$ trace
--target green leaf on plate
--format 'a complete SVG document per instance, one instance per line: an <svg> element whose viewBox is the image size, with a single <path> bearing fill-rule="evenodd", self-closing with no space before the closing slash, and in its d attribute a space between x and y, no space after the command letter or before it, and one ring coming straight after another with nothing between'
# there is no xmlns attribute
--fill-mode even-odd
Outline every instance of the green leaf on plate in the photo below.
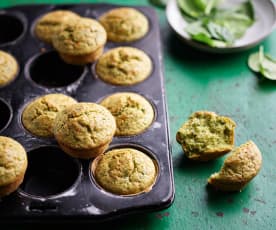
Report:
<svg viewBox="0 0 276 230"><path fill-rule="evenodd" d="M263 47L261 46L258 52L250 55L248 61L248 65L252 71L253 70L254 72L258 72L263 76L271 80L276 80L276 60L271 57L263 52Z"/></svg>
<svg viewBox="0 0 276 230"><path fill-rule="evenodd" d="M191 17L196 19L202 16L204 16L205 13L209 14L216 5L218 4L219 0L177 0L179 6L183 13ZM208 12L205 12L206 11Z"/></svg>

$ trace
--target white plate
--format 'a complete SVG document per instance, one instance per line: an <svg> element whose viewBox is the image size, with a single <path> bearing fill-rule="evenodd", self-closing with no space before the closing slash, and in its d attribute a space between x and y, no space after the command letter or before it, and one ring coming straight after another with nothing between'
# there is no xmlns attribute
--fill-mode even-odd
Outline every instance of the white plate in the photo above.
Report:
<svg viewBox="0 0 276 230"><path fill-rule="evenodd" d="M191 40L190 37L185 30L185 26L187 25L187 22L182 15L180 9L177 4L177 0L169 0L166 9L166 13L167 19L169 23L172 28L183 41L192 46L198 49L203 50L208 52L219 53L228 53L240 51L248 49L257 45L264 39L275 29L276 25L276 8L274 3L270 0L253 0L252 3L254 8L255 16L256 20L254 24L248 29L243 37L235 42L231 47L227 47L221 48L213 47ZM238 4L244 1L240 0L225 0L224 6L229 6Z"/></svg>

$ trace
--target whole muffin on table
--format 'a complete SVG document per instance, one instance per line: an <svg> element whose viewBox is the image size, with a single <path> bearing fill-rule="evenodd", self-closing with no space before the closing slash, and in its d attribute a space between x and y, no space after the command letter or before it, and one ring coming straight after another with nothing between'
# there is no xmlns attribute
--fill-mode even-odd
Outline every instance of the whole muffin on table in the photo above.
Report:
<svg viewBox="0 0 276 230"><path fill-rule="evenodd" d="M102 188L112 193L119 195L133 195L141 193L150 191L155 182L158 172L156 163L148 156L144 153L138 150L131 148L120 148L111 150L99 156L93 161L91 169L96 180Z"/></svg>
<svg viewBox="0 0 276 230"><path fill-rule="evenodd" d="M79 20L75 20L70 23L66 24L59 32L54 35L52 40L54 48L58 51L62 59L68 64L83 65L93 62L98 59L103 52L104 46L106 42L107 37L106 32L102 25L95 20L88 18L80 18Z"/></svg>
<svg viewBox="0 0 276 230"><path fill-rule="evenodd" d="M25 150L21 144L11 138L3 136L0 136L0 197L6 196L17 190L20 185L23 181L27 167L28 162L27 159L27 155Z"/></svg>
<svg viewBox="0 0 276 230"><path fill-rule="evenodd" d="M77 14L71 11L67 10L57 10L45 14L40 18L38 20L35 25L34 31L36 36L43 41L47 43L52 43L52 38L54 34L61 30L62 27L67 23L80 18L81 17Z"/></svg>
<svg viewBox="0 0 276 230"><path fill-rule="evenodd" d="M24 109L22 115L22 121L23 125L28 131L34 135L42 137L54 137L53 132L53 124L55 119L58 112L64 109L68 106L77 103L77 101L71 97L63 94L46 94L48 95L41 96L35 99L28 104Z"/></svg>
<svg viewBox="0 0 276 230"><path fill-rule="evenodd" d="M0 87L3 87L7 85L14 80L17 75L19 70L19 66L18 63L14 57L10 54L6 52L0 50Z"/></svg>
<svg viewBox="0 0 276 230"><path fill-rule="evenodd" d="M102 153L107 149L109 145L112 140L116 130L116 125L115 120L111 113L104 107L95 103L78 103L70 106L59 112L55 120L53 129L55 137L58 142L60 146L65 152L74 157L86 159L92 158Z"/></svg>
<svg viewBox="0 0 276 230"><path fill-rule="evenodd" d="M260 151L256 144L252 141L249 141L234 149L226 158L222 167L220 171L211 175L208 180L208 184L214 188L218 190L225 191L241 191L259 172L261 168L262 162L262 156Z"/></svg>
<svg viewBox="0 0 276 230"><path fill-rule="evenodd" d="M154 118L154 111L151 105L144 97L140 95L135 93L125 92L116 93L109 96L104 99L100 104L108 109L116 119L116 125L117 127L115 135L121 136L128 135L135 135L140 133L147 129L152 123Z"/></svg>
<svg viewBox="0 0 276 230"><path fill-rule="evenodd" d="M108 83L116 85L131 85L139 83L145 80L150 74L152 70L152 64L151 60L147 54L141 50L133 47L119 47L112 49L102 55L99 59L96 65L96 72L98 77L102 80Z"/></svg>
<svg viewBox="0 0 276 230"><path fill-rule="evenodd" d="M234 132L236 125L234 121L229 117L217 115L216 113L208 111L197 111L191 115L187 121L181 126L176 135L177 142L181 145L185 155L191 160L206 161L214 159L223 155L232 150L234 146Z"/></svg>
<svg viewBox="0 0 276 230"><path fill-rule="evenodd" d="M115 42L129 42L134 41L140 39L145 36L149 29L149 23L147 17L139 11L133 8L125 7L116 8L109 11L103 14L99 19L100 22L104 27L107 32L108 40Z"/></svg>

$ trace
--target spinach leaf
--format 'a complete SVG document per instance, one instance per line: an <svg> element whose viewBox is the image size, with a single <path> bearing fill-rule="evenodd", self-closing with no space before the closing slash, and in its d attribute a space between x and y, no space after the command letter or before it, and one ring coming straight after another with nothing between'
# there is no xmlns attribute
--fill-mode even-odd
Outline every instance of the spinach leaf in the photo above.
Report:
<svg viewBox="0 0 276 230"><path fill-rule="evenodd" d="M259 50L259 52L252 54L249 56L248 63L249 68L255 72L258 72L263 76L268 79L272 80L276 80L276 60L271 57L263 52L263 47L261 46Z"/></svg>
<svg viewBox="0 0 276 230"><path fill-rule="evenodd" d="M218 9L217 6L220 0L178 0L179 4L181 8L186 14L194 18L185 29L191 37L191 39L204 43L211 46L216 46L221 47L230 46L234 44L235 40L240 38L244 35L247 30L254 22L254 11L253 6L250 0L246 1L235 7L228 9Z"/></svg>
<svg viewBox="0 0 276 230"><path fill-rule="evenodd" d="M183 13L193 18L198 18L203 15L204 15L204 11L207 5L207 1L209 0L177 0L179 6Z"/></svg>

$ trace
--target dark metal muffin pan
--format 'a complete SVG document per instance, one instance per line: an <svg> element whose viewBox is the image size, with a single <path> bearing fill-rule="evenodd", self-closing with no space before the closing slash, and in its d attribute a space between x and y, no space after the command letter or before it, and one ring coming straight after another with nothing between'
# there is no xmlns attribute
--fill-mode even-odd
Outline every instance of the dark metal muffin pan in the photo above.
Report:
<svg viewBox="0 0 276 230"><path fill-rule="evenodd" d="M80 4L76 5L26 5L0 10L0 26L5 25L5 36L0 35L0 48L14 55L20 65L20 72L16 79L10 84L0 89L0 115L1 120L0 135L12 137L23 145L28 153L28 168L23 183L17 191L6 197L0 199L0 221L16 221L102 221L134 213L146 212L163 209L171 205L174 198L174 187L168 125L163 72L161 44L158 21L155 11L149 7L132 6L140 11L149 18L150 30L144 37L134 42L120 43L106 42L105 51L120 46L132 46L140 49L149 55L153 63L153 69L151 75L144 81L131 86L117 86L106 83L99 79L95 73L95 63L83 67L64 64L51 46L44 43L35 37L33 31L35 21L44 14L53 10L62 9L74 11L82 16L97 19L100 15L109 10L121 6L106 4ZM149 128L139 135L123 137L114 137L109 148L132 147L143 151L155 160L158 166L158 177L151 191L131 196L119 196L104 190L97 184L90 170L91 160L81 160L73 158L62 152L54 138L39 138L26 131L21 122L22 111L27 104L36 97L51 93L62 93L73 97L80 102L98 102L103 98L115 92L135 92L141 94L151 102L155 111L155 120Z"/></svg>

